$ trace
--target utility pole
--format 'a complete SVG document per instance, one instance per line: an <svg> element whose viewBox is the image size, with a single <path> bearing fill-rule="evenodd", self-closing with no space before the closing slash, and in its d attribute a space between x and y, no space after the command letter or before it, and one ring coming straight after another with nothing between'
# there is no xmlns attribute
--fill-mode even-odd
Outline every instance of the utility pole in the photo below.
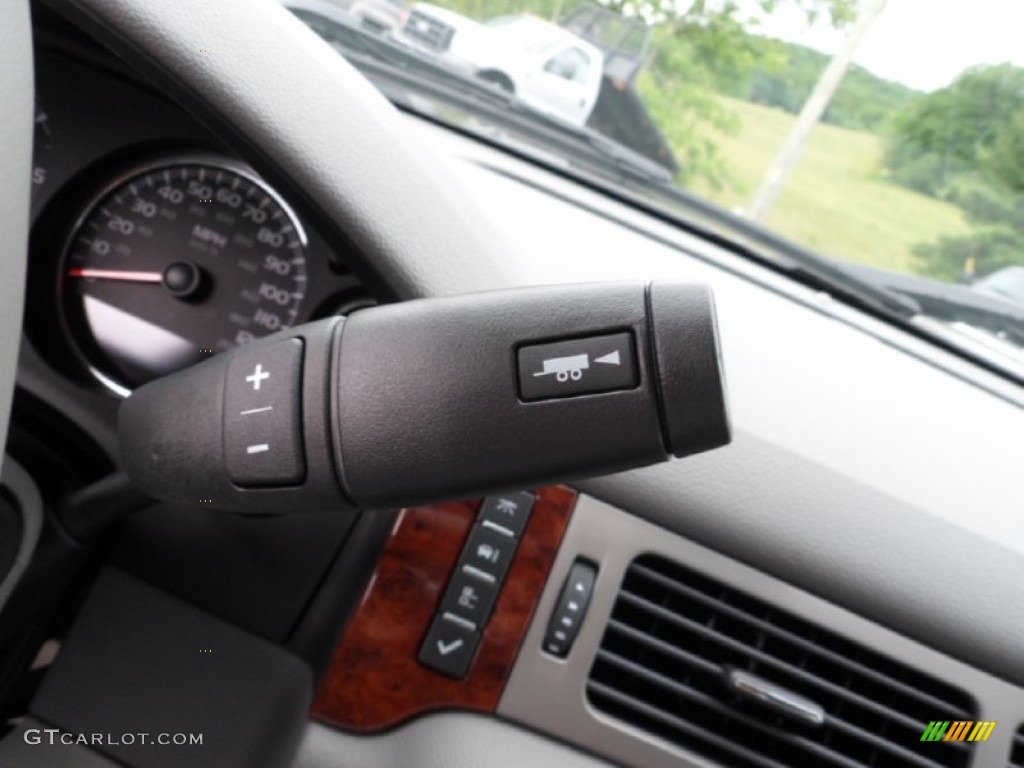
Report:
<svg viewBox="0 0 1024 768"><path fill-rule="evenodd" d="M762 182L746 214L752 221L763 221L774 206L781 192L799 161L814 128L823 116L850 66L855 52L871 26L883 9L888 0L869 0L849 32L841 50L831 59L804 105L787 138Z"/></svg>

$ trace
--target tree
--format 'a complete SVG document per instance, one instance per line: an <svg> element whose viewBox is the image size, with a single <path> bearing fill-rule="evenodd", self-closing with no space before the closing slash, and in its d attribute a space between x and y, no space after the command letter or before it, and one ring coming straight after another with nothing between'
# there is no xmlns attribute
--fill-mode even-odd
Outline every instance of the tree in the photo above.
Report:
<svg viewBox="0 0 1024 768"><path fill-rule="evenodd" d="M925 96L908 107L895 122L894 135L885 157L893 179L912 188L959 205L972 227L967 235L944 238L915 247L920 270L929 276L956 281L969 267L979 276L1008 265L1024 263L1024 70L1007 64L969 69L949 87Z"/></svg>
<svg viewBox="0 0 1024 768"><path fill-rule="evenodd" d="M969 69L949 87L922 97L909 105L894 121L892 138L885 159L893 180L929 195L947 198L954 181L965 174L977 174L984 154L992 150L1005 126L1012 121L1024 105L1024 69L1006 64Z"/></svg>
<svg viewBox="0 0 1024 768"><path fill-rule="evenodd" d="M800 8L811 21L824 17L837 27L851 21L858 0L692 0L688 3L677 0L600 0L600 4L625 15L642 18L655 29L647 68L638 81L638 88L657 124L669 140L683 168L679 181L686 183L700 177L718 185L726 176L714 142L707 138L707 125L728 134L739 129L739 119L713 95L717 92L732 92L750 81L757 70L779 71L787 62L777 49L764 45L762 39L748 33L753 10L768 14L786 3ZM527 12L556 20L584 0L440 0L440 4L480 20L513 13Z"/></svg>
<svg viewBox="0 0 1024 768"><path fill-rule="evenodd" d="M813 49L779 40L756 38L757 43L763 50L745 82L735 89L725 86L720 89L728 95L773 107L795 114L799 112L828 62L830 57ZM893 117L919 94L905 85L885 80L854 64L848 72L823 118L823 122L862 131L881 132Z"/></svg>
<svg viewBox="0 0 1024 768"><path fill-rule="evenodd" d="M854 15L855 0L751 0L747 2L732 0L694 0L687 5L671 0L610 0L621 4L625 13L634 12L659 25L647 78L641 85L641 91L659 125L669 137L682 165L679 181L687 184L700 177L719 187L727 175L716 144L701 127L711 127L723 133L733 133L739 129L739 120L711 93L734 91L751 80L754 72L760 70L777 72L786 65L778 49L765 45L763 39L750 34L749 29L755 24L751 11L758 10L767 15L786 2L798 6L812 19L825 14L835 26L846 25Z"/></svg>
<svg viewBox="0 0 1024 768"><path fill-rule="evenodd" d="M694 0L688 5L672 0L612 0L608 4L627 14L636 14L657 25L649 68L639 84L642 95L678 155L683 168L680 181L686 184L700 177L719 187L727 175L715 144L700 127L710 126L724 133L733 133L739 129L738 117L713 96L715 92L734 92L748 86L757 71L778 72L788 64L783 49L766 44L765 40L749 33L752 8L767 14L786 2L796 5L812 20L825 16L836 26L843 26L853 18L856 0L751 0L747 2L732 0Z"/></svg>

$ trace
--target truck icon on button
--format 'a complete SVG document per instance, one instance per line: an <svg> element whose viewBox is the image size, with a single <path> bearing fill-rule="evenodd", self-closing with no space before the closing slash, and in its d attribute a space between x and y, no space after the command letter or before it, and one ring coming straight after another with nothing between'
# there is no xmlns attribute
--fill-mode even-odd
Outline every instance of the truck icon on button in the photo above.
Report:
<svg viewBox="0 0 1024 768"><path fill-rule="evenodd" d="M570 379L577 381L581 379L583 370L589 369L589 354L582 354L543 360L543 370L533 373L534 377L549 375L555 375L558 382L564 382Z"/></svg>
<svg viewBox="0 0 1024 768"><path fill-rule="evenodd" d="M588 353L576 355L559 357L543 360L543 370L533 373L534 377L538 377L553 374L559 382L564 382L570 379L576 381L581 379L583 370L590 369ZM612 365L621 365L621 357L617 350L611 353L595 358L594 362Z"/></svg>
<svg viewBox="0 0 1024 768"><path fill-rule="evenodd" d="M522 346L518 350L518 384L521 399L527 402L552 398L560 398L634 388L638 384L639 371L635 361L633 340L630 332L617 333Z"/></svg>

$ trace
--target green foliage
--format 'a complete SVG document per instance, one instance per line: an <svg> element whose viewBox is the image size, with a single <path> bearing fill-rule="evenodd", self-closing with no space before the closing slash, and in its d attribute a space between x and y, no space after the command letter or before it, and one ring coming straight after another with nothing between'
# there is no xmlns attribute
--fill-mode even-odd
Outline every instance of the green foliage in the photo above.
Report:
<svg viewBox="0 0 1024 768"><path fill-rule="evenodd" d="M722 159L719 144L707 131L709 126L719 133L733 134L741 127L738 115L706 88L685 81L662 77L655 71L649 70L641 73L637 83L637 87L651 115L672 148L682 169L678 182L688 184L700 179L714 189L722 189L730 176Z"/></svg>
<svg viewBox="0 0 1024 768"><path fill-rule="evenodd" d="M967 234L921 245L914 251L919 258L918 268L926 274L945 279L956 279L971 263L979 276L1008 265L1024 263L1024 70L1007 64L969 69L947 88L920 98L898 117L885 159L893 179L909 187L960 206L973 229Z"/></svg>
<svg viewBox="0 0 1024 768"><path fill-rule="evenodd" d="M770 71L785 80L787 60L783 49L747 31L740 12L740 5L749 10L751 3L724 2L696 0L682 13L676 0L658 0L652 5L643 5L642 15L659 23L655 29L647 70L640 79L638 87L655 120L675 151L683 169L678 181L686 186L705 181L712 189L720 189L729 178L716 143L708 137L708 129L721 134L734 134L740 126L737 116L728 110L714 94L721 93L747 98L758 72ZM851 18L852 0L790 0L811 17L825 13L838 25ZM757 5L768 13L779 4L778 0L757 0ZM641 7L631 0L627 0L622 7Z"/></svg>
<svg viewBox="0 0 1024 768"><path fill-rule="evenodd" d="M887 151L886 162L894 180L928 194L941 197L958 176L979 173L983 157L998 144L1000 133L1014 123L1024 103L1024 69L1005 64L968 70L949 87L923 97L910 104L894 121L893 138Z"/></svg>
<svg viewBox="0 0 1024 768"><path fill-rule="evenodd" d="M1021 247L1024 243L1020 233L1008 227L984 227L975 229L970 235L958 237L944 237L933 243L920 244L914 248L914 254L924 262L915 266L926 276L948 281L958 281L964 273L966 264L976 263L975 274L980 277L1006 266L1023 264Z"/></svg>
<svg viewBox="0 0 1024 768"><path fill-rule="evenodd" d="M812 133L798 168L765 223L773 230L794 241L836 258L900 272L911 272L917 260L912 251L916 244L939 237L965 234L968 230L960 208L891 183L878 173L883 146L882 136L820 123ZM692 190L729 210L747 206L796 120L796 116L778 109L718 96L724 109L738 117L741 124L737 133L723 134L704 127L700 135L716 146L716 158L728 175L729 183L717 189L702 179L694 183Z"/></svg>
<svg viewBox="0 0 1024 768"><path fill-rule="evenodd" d="M984 157L984 164L995 182L1016 193L1024 193L1024 111L1019 111L1006 122L1001 125L988 151ZM1019 215L1016 220L1022 220Z"/></svg>
<svg viewBox="0 0 1024 768"><path fill-rule="evenodd" d="M672 147L682 168L679 181L687 185L700 178L717 188L725 181L725 170L718 155L717 146L701 128L706 125L726 134L734 132L739 128L737 117L714 96L712 84L726 73L739 67L750 52L745 46L750 37L739 28L735 19L725 16L716 16L682 34L675 24L663 24L655 30L648 67L636 84L655 121Z"/></svg>
<svg viewBox="0 0 1024 768"><path fill-rule="evenodd" d="M727 95L782 109L793 114L799 113L830 58L812 49L778 40L751 36L751 65L738 77L717 80L716 89ZM823 122L856 130L882 132L894 115L920 94L905 86L880 78L854 64L846 75L823 118Z"/></svg>
<svg viewBox="0 0 1024 768"><path fill-rule="evenodd" d="M786 78L784 56L745 30L742 20L755 7L767 12L784 3L797 6L812 19L824 16L837 26L851 20L857 0L694 0L690 4L669 0L603 0L600 5L643 19L655 27L647 67L637 85L661 131L667 136L684 170L679 181L687 185L699 179L720 187L724 179L724 170L715 145L698 127L706 124L723 133L737 130L738 120L712 95L717 92L735 93L750 86L757 70L779 66L780 76ZM511 13L528 12L553 20L562 17L582 0L435 0L441 4L469 16L482 20Z"/></svg>
<svg viewBox="0 0 1024 768"><path fill-rule="evenodd" d="M996 167L991 167L989 173L965 175L954 182L946 191L946 198L961 207L973 228L968 234L955 237L944 237L933 243L920 244L914 251L920 260L918 268L926 274L942 279L957 280L968 264L973 264L976 275L981 276L1005 266L1024 263L1024 194L996 180ZM1017 169L1010 169L1005 172L1020 174L1019 157Z"/></svg>

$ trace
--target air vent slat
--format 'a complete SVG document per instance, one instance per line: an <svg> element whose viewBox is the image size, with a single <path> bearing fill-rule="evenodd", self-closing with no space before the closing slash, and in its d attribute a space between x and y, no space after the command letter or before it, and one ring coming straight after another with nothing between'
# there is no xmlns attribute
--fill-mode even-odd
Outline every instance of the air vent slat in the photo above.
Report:
<svg viewBox="0 0 1024 768"><path fill-rule="evenodd" d="M664 641L639 631L613 618L608 621L608 627L638 642L644 643L657 650L669 655L675 656L710 675L716 675L721 673L721 667L700 657L678 648Z"/></svg>
<svg viewBox="0 0 1024 768"><path fill-rule="evenodd" d="M746 646L739 642L697 623L674 614L641 598L636 597L628 593L622 593L621 598L630 603L644 608L664 620L680 625L695 633L719 643L729 648L746 654L757 661L781 671L787 676L797 679L833 695L857 704L892 720L918 733L922 733L927 725L925 721L916 720L901 713L813 675L797 667L779 660L754 648ZM702 659L702 665L707 666L708 662Z"/></svg>
<svg viewBox="0 0 1024 768"><path fill-rule="evenodd" d="M920 754L916 754L887 740L843 720L839 718L829 718L829 724L833 727L870 744L878 749L900 757L906 763L923 768L934 768L944 764L932 761ZM970 749L969 744L965 742L948 742L947 745L952 748Z"/></svg>
<svg viewBox="0 0 1024 768"><path fill-rule="evenodd" d="M1021 726L1014 736L1011 748L1011 753L1009 759L1008 768L1024 768L1024 726Z"/></svg>
<svg viewBox="0 0 1024 768"><path fill-rule="evenodd" d="M638 712L673 728L708 742L719 749L742 757L748 761L749 765L761 768L791 768L784 763L781 763L747 749L726 739L710 733L641 700L622 693L616 689L591 681L588 685L588 692L597 694L613 701L620 705Z"/></svg>
<svg viewBox="0 0 1024 768"><path fill-rule="evenodd" d="M921 737L931 720L973 720L974 703L967 694L929 675L681 565L655 556L642 556L629 567L587 682L587 698L596 709L731 768L757 768L783 765L804 768L967 768L976 745L966 742L921 742ZM791 717L787 693L796 701L801 699L825 713L824 722L816 725ZM745 673L743 689L730 682L732 671Z"/></svg>
<svg viewBox="0 0 1024 768"><path fill-rule="evenodd" d="M878 673L872 668L834 653L788 631L733 607L717 601L711 597L641 565L633 565L631 571L666 588L713 607L719 612L748 622L757 629L786 641L809 653L815 654L830 662L850 668L852 672L863 675L873 680L898 690L905 695L915 698L928 706L940 708L959 719L969 719L969 711L956 709L950 702L941 700Z"/></svg>
<svg viewBox="0 0 1024 768"><path fill-rule="evenodd" d="M716 713L728 717L735 718L741 723L760 732L770 738L799 745L808 751L835 764L852 768L863 768L863 764L850 760L798 735L772 728L769 724L741 714L716 699L696 691L629 661L603 651L599 651L599 658L647 680L689 700L696 702ZM925 761L918 764L930 768L936 764Z"/></svg>

